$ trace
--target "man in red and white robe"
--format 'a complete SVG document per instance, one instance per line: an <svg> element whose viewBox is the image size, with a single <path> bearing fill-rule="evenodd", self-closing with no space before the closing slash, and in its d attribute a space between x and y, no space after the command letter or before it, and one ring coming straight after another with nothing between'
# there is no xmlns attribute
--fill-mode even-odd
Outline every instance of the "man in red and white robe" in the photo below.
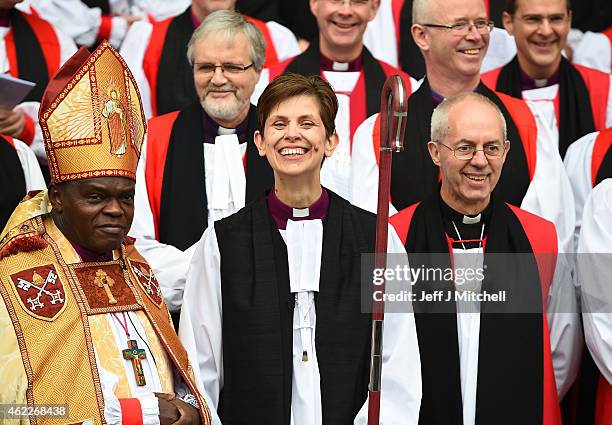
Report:
<svg viewBox="0 0 612 425"><path fill-rule="evenodd" d="M234 10L236 0L215 1L211 0L192 0L191 5L179 15L153 24L142 21L133 24L121 47L121 53L134 73L138 83L145 113L148 118L178 110L198 99L193 83L192 68L187 60L186 53L187 44L192 34L206 16L217 10ZM290 30L275 22L265 22L248 17L262 33L266 41L266 66L270 66L299 53L297 40Z"/></svg>
<svg viewBox="0 0 612 425"><path fill-rule="evenodd" d="M506 30L513 35L517 46L517 56L504 66L483 74L482 79L490 88L525 100L532 110L542 129L547 132L558 147L559 153L563 159L570 144L586 134L612 126L612 76L606 73L579 65L573 65L560 54L566 45L571 25L571 11L567 0L556 0L545 3L534 0L512 0L507 3L503 17Z"/></svg>
<svg viewBox="0 0 612 425"><path fill-rule="evenodd" d="M321 178L325 186L344 198L349 197L350 165L355 131L366 118L380 110L380 92L387 77L396 74L401 75L406 86L407 92L411 93L418 85L416 81L400 70L382 61L376 59L363 43L363 35L368 24L376 16L379 0L370 0L360 3L352 3L348 6L324 0L315 0L310 3L311 11L315 15L319 29L319 38L311 44L305 52L268 69L264 69L252 100L255 104L259 96L268 83L279 75L287 73L296 73L304 75L320 75L329 82L336 93L340 107L336 119L336 128L341 141L332 156L324 161Z"/></svg>
<svg viewBox="0 0 612 425"><path fill-rule="evenodd" d="M482 95L468 92L447 99L436 110L432 118L431 140L427 146L431 159L440 169L441 183L437 191L391 217L390 221L405 245L411 270L453 270L448 276L424 274L411 280L423 386L419 423L428 424L561 424L557 390L559 375L553 369L554 354L549 335L559 331L558 311L570 313L558 303L569 293L573 296L573 286L567 263L557 256L557 239L554 224L504 202L493 191L507 162L510 144L501 112L494 103ZM403 371L387 368L382 373L399 374Z"/></svg>
<svg viewBox="0 0 612 425"><path fill-rule="evenodd" d="M273 175L266 159L259 156L252 136L258 127L256 110L249 100L260 74L265 55L261 36L243 16L233 11L222 11L208 16L202 23L203 32L194 34L192 62L196 63L193 73L200 102L194 102L180 110L152 118L149 122L147 135L137 172L139 179L136 186L134 222L130 232L137 240L138 249L150 263L156 273L166 301L171 311L180 310L187 271L195 245L206 228L217 220L232 214L272 187ZM216 69L210 74L200 69L200 63L216 64L224 62L225 55L229 55L236 64L255 64L242 73L234 74ZM219 22L226 23L233 17L233 37L228 38ZM249 38L248 34L257 34L255 40ZM217 29L209 33L207 27Z"/></svg>
<svg viewBox="0 0 612 425"><path fill-rule="evenodd" d="M589 349L590 354L600 373L597 389L594 425L607 425L612 423L612 343L609 337L612 332L612 295L609 282L611 268L612 246L612 179L607 178L594 187L585 204L578 246L578 277L581 283L583 321L586 343Z"/></svg>
<svg viewBox="0 0 612 425"><path fill-rule="evenodd" d="M473 27L463 38L437 28L430 28L420 24L414 24L413 34L424 55L428 75L417 91L409 97L404 151L393 154L391 173L391 211L398 211L427 198L439 190L440 170L430 159L427 145L431 138L431 119L434 108L446 97L473 91L483 95L497 105L506 120L511 147L495 191L500 200L545 218L555 224L559 252L573 252L574 206L572 191L563 163L555 147L540 130L528 106L522 101L503 94L494 92L481 83L479 72L482 59L487 49L488 33L480 34ZM377 211L378 163L380 128L380 114L369 118L356 131L351 168L351 193L349 200L355 205L370 211ZM551 336L559 394L564 395L574 379L577 367L577 354L581 349L575 345L575 335L580 333L577 315L565 317L567 332L553 332ZM450 23L464 21L487 20L486 10L482 0L446 0L442 2L428 2L427 15L436 22Z"/></svg>

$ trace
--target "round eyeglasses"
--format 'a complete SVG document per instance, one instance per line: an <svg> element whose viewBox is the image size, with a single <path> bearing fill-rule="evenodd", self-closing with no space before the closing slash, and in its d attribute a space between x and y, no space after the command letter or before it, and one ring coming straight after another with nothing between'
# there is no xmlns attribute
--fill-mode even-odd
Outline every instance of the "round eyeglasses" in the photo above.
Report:
<svg viewBox="0 0 612 425"><path fill-rule="evenodd" d="M506 150L505 145L501 143L491 143L486 145L481 149L476 149L476 146L467 144L452 148L440 142L436 141L436 143L447 148L452 151L456 159L463 160L471 160L475 156L477 152L482 151L484 155L488 158L492 159L501 158Z"/></svg>

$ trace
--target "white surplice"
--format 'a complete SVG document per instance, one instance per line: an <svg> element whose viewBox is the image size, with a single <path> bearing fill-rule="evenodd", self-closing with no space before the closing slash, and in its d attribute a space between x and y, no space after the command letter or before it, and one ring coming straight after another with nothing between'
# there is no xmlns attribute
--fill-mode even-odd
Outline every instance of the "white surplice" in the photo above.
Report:
<svg viewBox="0 0 612 425"><path fill-rule="evenodd" d="M574 237L575 245L577 248L581 226L583 211L585 203L593 188L593 177L591 172L592 156L594 145L599 132L593 132L582 137L570 145L567 151L564 159L564 163L569 180L573 191L576 219Z"/></svg>
<svg viewBox="0 0 612 425"><path fill-rule="evenodd" d="M568 37L568 43L572 49L572 62L576 64L596 69L609 74L612 72L612 44L610 40L605 34L598 32L593 32L589 31L582 33L578 30L572 28L570 34L578 32L573 37Z"/></svg>
<svg viewBox="0 0 612 425"><path fill-rule="evenodd" d="M323 238L322 227L317 231L319 224L297 225L297 230L288 222L288 231L279 231L287 244L288 251L294 255L289 263L291 291L298 295L294 315L293 348L292 352L293 364L291 415L293 425L321 424L320 379L315 347L316 313L314 306L314 294L318 289L321 249L318 245ZM205 232L197 247L190 265L180 323L179 335L191 358L197 359L194 370L200 391L204 389L211 402L210 409L213 416L218 418L216 410L223 385L222 299L221 288L220 254L215 229L212 225ZM383 374L383 389L381 403L384 407L381 425L416 423L421 397L420 363L414 318L412 313L387 315L385 327L384 363L383 370L396 370L396 373ZM405 253L403 246L394 230L390 225L388 251L395 253ZM367 399L354 423L361 424L367 416ZM308 361L303 363L304 351L307 351ZM297 245L300 238L304 246Z"/></svg>
<svg viewBox="0 0 612 425"><path fill-rule="evenodd" d="M136 247L149 263L157 277L166 303L171 311L176 311L181 308L187 272L196 243L184 251L170 245L159 242L156 238L153 214L149 201L145 170L147 165L146 152L147 141L144 142L137 170L134 219L129 234L136 238ZM236 130L220 128L214 144L203 143L203 150L205 170L205 187L208 205L199 207L208 211L208 227L215 221L233 214L245 205L246 187L246 177L242 160L246 153L247 143L239 143L236 134L227 134ZM173 206L173 208L192 208L195 206ZM201 187L202 182L194 182L195 187Z"/></svg>
<svg viewBox="0 0 612 425"><path fill-rule="evenodd" d="M534 175L520 208L544 218L554 223L557 230L558 246L559 252L573 252L573 235L575 224L573 193L563 163L549 132L544 131L540 122L536 119L538 127L537 157ZM553 362L559 394L564 394L575 378L579 364L581 345L579 341L582 334L580 322L576 309L577 302L571 275L571 264L562 259L558 263L559 270L555 275L555 281L547 307ZM378 166L374 152L373 132L376 114L365 121L357 130L354 137L351 165L351 193L349 200L352 204L369 211L377 212ZM390 204L390 212L396 211Z"/></svg>
<svg viewBox="0 0 612 425"><path fill-rule="evenodd" d="M579 256L577 269L582 288L583 323L585 334L585 341L596 364L608 383L612 383L612 288L610 284L610 279L612 252L612 179L608 178L597 185L587 199L584 209L578 249Z"/></svg>
<svg viewBox="0 0 612 425"><path fill-rule="evenodd" d="M559 135L559 129L554 106L554 99L558 96L559 88L559 84L554 84L549 86L522 91L522 96L529 106L538 121L538 131L544 124L550 133L553 139L558 145ZM607 97L608 100L606 108L606 127L612 126L612 76L610 76L610 85Z"/></svg>
<svg viewBox="0 0 612 425"><path fill-rule="evenodd" d="M37 190L42 190L46 189L46 183L34 152L23 142L17 139L13 139L15 149L21 164L25 179L26 192Z"/></svg>
<svg viewBox="0 0 612 425"><path fill-rule="evenodd" d="M321 184L334 192L343 198L348 199L349 192L350 172L351 150L350 125L351 118L350 97L361 74L360 72L345 72L323 71L324 77L331 85L336 95L338 102L338 111L335 118L336 129L339 139L339 143L331 156L326 158L321 169Z"/></svg>

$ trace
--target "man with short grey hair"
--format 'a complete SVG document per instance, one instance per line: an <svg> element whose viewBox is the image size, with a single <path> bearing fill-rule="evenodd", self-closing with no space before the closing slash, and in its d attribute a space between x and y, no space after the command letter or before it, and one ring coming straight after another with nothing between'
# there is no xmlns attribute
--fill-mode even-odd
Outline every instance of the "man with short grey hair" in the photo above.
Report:
<svg viewBox="0 0 612 425"><path fill-rule="evenodd" d="M541 128L525 102L502 93L494 92L480 81L480 67L489 45L491 25L483 0L414 0L412 34L424 57L427 75L419 88L408 99L408 115L406 119L404 151L393 154L391 171L390 202L397 211L426 199L440 190L441 167L430 160L431 120L434 109L446 98L469 92L476 92L486 97L496 105L504 116L507 126L507 137L512 143L512 148L505 154L507 158L495 186L495 193L498 199L553 222L556 229L559 252L573 252L573 235L575 223L574 201L569 180L555 144L546 128ZM353 144L351 168L351 203L370 211L375 211L377 206L378 168L378 157L380 129L380 114L369 118L356 130ZM567 392L577 374L581 348L581 327L578 314L572 314L551 316L550 333L557 387L561 397ZM472 184L489 185L490 176L464 174L456 177ZM577 302L573 288L564 287L560 301L576 306ZM477 111L466 110L478 119ZM444 155L444 145L436 145Z"/></svg>
<svg viewBox="0 0 612 425"><path fill-rule="evenodd" d="M185 57L186 46L194 31L207 16L217 11L226 10L235 11L236 0L191 0L189 6L179 15L154 23L139 21L132 25L121 46L121 53L134 73L140 90L145 113L148 118L179 110L197 99L192 78L191 67ZM246 15L245 18L257 27L263 35L266 45L265 66L271 66L300 52L297 40L289 29L274 21L264 22Z"/></svg>
<svg viewBox="0 0 612 425"><path fill-rule="evenodd" d="M130 235L136 237L139 250L151 264L157 276L169 308L175 311L180 309L188 264L195 244L210 224L239 210L249 201L261 195L273 185L273 174L266 160L258 155L252 136L257 127L256 109L249 100L261 71L265 54L265 43L259 30L243 16L233 11L218 11L209 15L194 33L188 45L188 59L192 66L198 101L178 111L156 117L149 121L147 139L142 150L142 158L138 170L140 180L136 187L134 221Z"/></svg>
<svg viewBox="0 0 612 425"><path fill-rule="evenodd" d="M506 203L494 192L509 158L510 141L506 140L505 119L496 104L479 93L465 92L443 101L434 111L431 120L431 138L427 145L428 155L439 171L441 181L437 190L418 203L409 206L389 219L405 246L412 270L453 270L451 278L416 278L411 282L423 386L419 417L419 424L561 424L550 341L547 330L550 319L545 313L567 280L568 269L562 259L557 259L557 238L554 224L538 216ZM393 402L391 393L386 405L401 416L401 401ZM392 367L383 370L383 374L395 375L405 373Z"/></svg>

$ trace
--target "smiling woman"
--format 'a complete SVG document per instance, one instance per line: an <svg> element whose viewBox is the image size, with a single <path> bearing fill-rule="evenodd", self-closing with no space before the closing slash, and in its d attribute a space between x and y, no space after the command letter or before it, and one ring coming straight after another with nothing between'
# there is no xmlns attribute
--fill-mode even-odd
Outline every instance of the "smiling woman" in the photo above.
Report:
<svg viewBox="0 0 612 425"><path fill-rule="evenodd" d="M374 251L375 216L352 205L330 190L321 186L320 173L324 158L331 155L338 143L334 125L338 104L330 85L318 76L288 74L276 78L263 92L258 105L259 131L254 135L259 154L266 157L274 173L274 190L207 228L193 253L184 293L179 334L190 352L197 353L203 384L222 423L264 423L270 425L351 424L366 401L371 331L370 316L362 311L361 285L362 255ZM402 393L402 404L408 412L401 417L408 423L415 423L421 382L408 376L412 389ZM401 356L418 371L416 335L413 328L396 332L409 347ZM390 228L389 241L395 252L402 252L401 242ZM408 315L401 315L406 321L401 324L408 327L414 323ZM265 381L269 382L264 391L252 391ZM280 336L287 344L278 344Z"/></svg>
<svg viewBox="0 0 612 425"><path fill-rule="evenodd" d="M321 196L320 171L323 158L331 156L338 143L338 137L334 122L338 107L337 99L330 85L318 76L307 77L295 74L289 74L276 78L264 91L259 101L258 112L261 131L254 135L260 156L266 156L274 172L276 196L286 204L295 208L304 208L311 204Z"/></svg>

